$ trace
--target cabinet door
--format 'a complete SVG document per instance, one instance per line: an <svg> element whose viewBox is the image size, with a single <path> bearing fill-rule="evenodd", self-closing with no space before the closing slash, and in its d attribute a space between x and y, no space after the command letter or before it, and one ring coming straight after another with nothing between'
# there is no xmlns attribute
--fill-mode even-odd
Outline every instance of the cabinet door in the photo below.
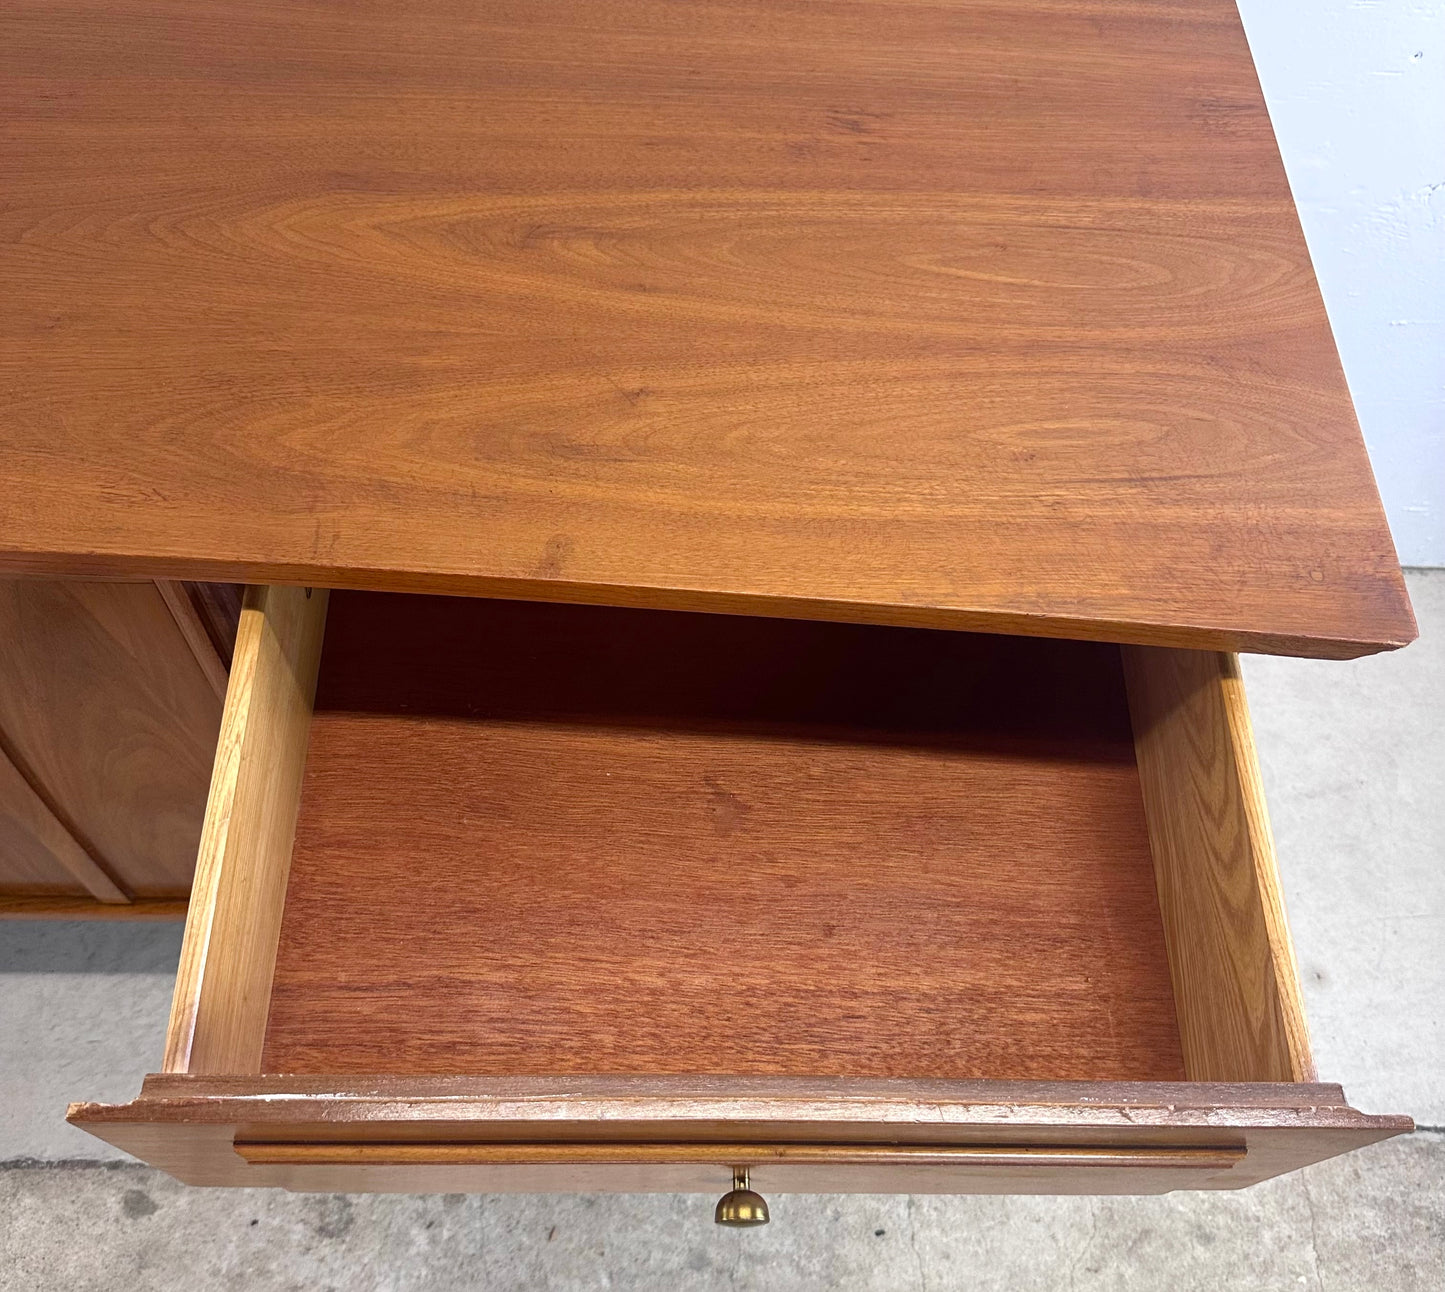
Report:
<svg viewBox="0 0 1445 1292"><path fill-rule="evenodd" d="M0 706L0 912L81 915L103 910L131 914L181 914L188 893L226 685L225 594L196 599L183 584L0 581L0 647L5 663Z"/></svg>

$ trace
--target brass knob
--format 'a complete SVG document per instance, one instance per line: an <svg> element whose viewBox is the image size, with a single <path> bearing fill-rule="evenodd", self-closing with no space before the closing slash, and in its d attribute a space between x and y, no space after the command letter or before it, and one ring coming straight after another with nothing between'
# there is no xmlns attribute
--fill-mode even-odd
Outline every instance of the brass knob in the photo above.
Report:
<svg viewBox="0 0 1445 1292"><path fill-rule="evenodd" d="M749 1187L749 1174L747 1168L735 1168L733 1174L733 1189L721 1197L715 1208L715 1222L720 1225L739 1227L751 1227L767 1224L770 1220L768 1205L765 1199Z"/></svg>

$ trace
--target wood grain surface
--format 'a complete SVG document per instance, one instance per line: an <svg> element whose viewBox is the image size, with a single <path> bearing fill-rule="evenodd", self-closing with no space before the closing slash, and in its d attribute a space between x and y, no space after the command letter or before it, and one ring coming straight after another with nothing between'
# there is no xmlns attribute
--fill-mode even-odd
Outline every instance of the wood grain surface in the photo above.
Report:
<svg viewBox="0 0 1445 1292"><path fill-rule="evenodd" d="M997 1167L1052 1171L1080 1168L1190 1169L1216 1171L1230 1169L1247 1155L1243 1145L1155 1147L1033 1146L728 1143L588 1142L574 1144L516 1142L402 1143L236 1140L233 1150L248 1163L270 1165L378 1166L635 1165L709 1164L754 1167L777 1164L843 1167Z"/></svg>
<svg viewBox="0 0 1445 1292"><path fill-rule="evenodd" d="M246 1072L258 1070L279 926L284 899L328 596L325 590L256 586L246 589L208 798L166 1040L164 1067L167 1072Z"/></svg>
<svg viewBox="0 0 1445 1292"><path fill-rule="evenodd" d="M141 1097L127 1105L72 1104L69 1121L194 1185L286 1186L311 1191L724 1191L731 1181L728 1166L625 1164L640 1145L670 1140L713 1145L800 1144L976 1147L996 1150L1197 1148L1219 1151L1245 1146L1245 1158L1223 1169L1014 1165L938 1168L764 1165L752 1173L763 1192L1142 1193L1184 1188L1237 1188L1412 1129L1410 1118L1363 1115L1347 1105L1339 1086L1295 1083L887 1081L728 1077L346 1077L327 1076L147 1077ZM460 1164L285 1166L247 1162L233 1149L236 1142L339 1145L573 1142L612 1145L617 1155L611 1163L502 1166Z"/></svg>
<svg viewBox="0 0 1445 1292"><path fill-rule="evenodd" d="M0 581L0 747L74 844L69 859L88 858L108 882L90 890L107 901L119 896L174 896L185 893L192 874L222 706L154 585L4 579ZM10 874L0 862L0 884Z"/></svg>
<svg viewBox="0 0 1445 1292"><path fill-rule="evenodd" d="M302 583L648 605L1338 656L1402 645L1416 631L1240 24L1232 0L818 0L710 0L706 3L422 0L402 6L197 0L13 0L0 16L0 137L4 508L0 508L0 563L12 570Z"/></svg>
<svg viewBox="0 0 1445 1292"><path fill-rule="evenodd" d="M219 699L224 701L228 686L229 653L223 655L208 618L190 590L204 585L168 580L156 580L155 585L185 642Z"/></svg>
<svg viewBox="0 0 1445 1292"><path fill-rule="evenodd" d="M181 585L186 591L193 606L203 625L217 655L228 669L235 647L245 586L238 584L199 582L186 582Z"/></svg>
<svg viewBox="0 0 1445 1292"><path fill-rule="evenodd" d="M1124 647L1123 660L1186 1067L1192 1080L1308 1081L1315 1077L1300 988L1238 660L1216 652Z"/></svg>
<svg viewBox="0 0 1445 1292"><path fill-rule="evenodd" d="M85 894L102 903L124 903L128 897L107 871L77 841L38 792L4 752L0 738L0 895L46 895Z"/></svg>
<svg viewBox="0 0 1445 1292"><path fill-rule="evenodd" d="M939 1077L1182 1078L1184 1074L1117 647L927 631L514 602L333 593L261 1070L272 1072L693 1073Z"/></svg>

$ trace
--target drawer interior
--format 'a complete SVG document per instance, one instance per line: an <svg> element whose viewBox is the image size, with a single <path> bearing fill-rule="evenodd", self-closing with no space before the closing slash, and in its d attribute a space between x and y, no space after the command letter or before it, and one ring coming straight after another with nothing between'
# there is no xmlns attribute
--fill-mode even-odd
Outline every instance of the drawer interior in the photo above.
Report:
<svg viewBox="0 0 1445 1292"><path fill-rule="evenodd" d="M1182 1081L1185 1070L1120 654L1115 645L868 626L523 602L338 592L331 595L261 1065L269 1073L683 1074Z"/></svg>
<svg viewBox="0 0 1445 1292"><path fill-rule="evenodd" d="M251 587L241 617L162 1067L129 1105L74 1104L69 1120L190 1183L324 1190L718 1190L746 1167L765 1191L1144 1192L1240 1186L1409 1129L1409 1119L1363 1116L1314 1078L1237 662L1218 652L645 611Z"/></svg>
<svg viewBox="0 0 1445 1292"><path fill-rule="evenodd" d="M844 624L427 596L253 588L243 615L167 1045L166 1073L412 1076L1188 1082L1314 1080L1236 660L1220 653Z"/></svg>

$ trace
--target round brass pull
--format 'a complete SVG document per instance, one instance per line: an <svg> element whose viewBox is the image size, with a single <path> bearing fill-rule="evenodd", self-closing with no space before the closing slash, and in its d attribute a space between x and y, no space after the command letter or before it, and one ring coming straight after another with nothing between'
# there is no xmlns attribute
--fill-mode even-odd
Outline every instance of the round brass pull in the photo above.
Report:
<svg viewBox="0 0 1445 1292"><path fill-rule="evenodd" d="M751 1227L767 1224L770 1220L768 1205L765 1199L749 1187L749 1174L747 1168L733 1168L733 1189L720 1198L715 1209L715 1222L720 1225L739 1227Z"/></svg>

